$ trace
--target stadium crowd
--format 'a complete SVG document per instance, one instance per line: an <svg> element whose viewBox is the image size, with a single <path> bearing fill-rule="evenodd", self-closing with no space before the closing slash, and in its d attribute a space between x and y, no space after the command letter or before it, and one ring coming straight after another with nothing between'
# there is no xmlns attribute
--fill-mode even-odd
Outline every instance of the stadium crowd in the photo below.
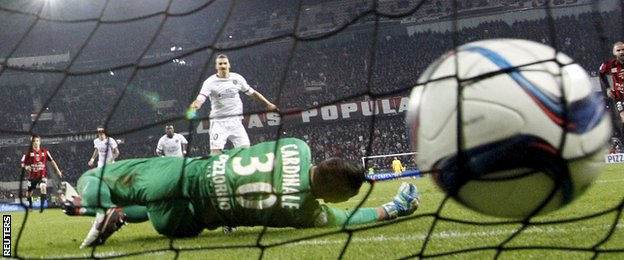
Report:
<svg viewBox="0 0 624 260"><path fill-rule="evenodd" d="M238 61L231 70L246 75L248 81L283 110L300 110L349 101L357 101L389 97L406 97L418 76L428 65L443 53L462 43L495 37L525 38L555 46L572 57L588 71L593 73L608 55L609 44L615 40L597 41L600 35L590 24L596 19L606 20L613 13L604 13L600 16L586 13L572 16L560 16L553 20L519 20L512 22L497 20L481 23L477 26L463 29L457 33L430 30L409 34L402 23L383 24L376 45L372 40L373 27L364 22L330 37L313 41L301 41L291 54L292 38L228 52L230 59ZM135 74L132 68L108 71L96 74L68 78L49 104L45 102L47 97L39 94L36 89L5 81L0 82L2 89L11 92L13 96L3 95L0 100L7 105L20 100L20 106L6 106L2 111L0 126L6 132L31 131L31 114L37 112L30 98L36 96L43 103L48 104L48 112L59 115L53 128L45 129L44 125L35 126L32 130L44 136L43 145L53 152L66 180L73 183L88 167L86 163L93 149L92 141L45 144L45 134L66 135L93 132L96 126L110 120L107 126L114 138L122 138L126 142L120 146L121 159L154 156L154 149L165 122L182 117L187 105L197 93L206 73L213 73L214 68L206 66L206 54L202 52L182 57L179 61L141 69ZM282 137L298 137L309 143L315 162L333 156L338 156L358 162L362 156L410 152L403 112L392 115L270 127L250 131L251 144ZM19 159L26 147L0 146L0 181L15 181L20 179ZM268 35L282 34L289 31L287 24L296 18L288 16L276 22L255 24L255 30L242 29L232 32L235 36L264 38ZM191 137L189 156L208 155L209 151L207 134L198 134ZM335 12L327 29L361 13L366 7L354 4L343 13ZM137 59L137 50L130 43L103 63L113 63ZM529 1L467 1L465 10L486 7L488 2L499 8L505 4L519 7ZM243 98L246 113L264 112L262 104ZM408 1L398 1L397 5L386 7L397 12L410 9ZM438 17L440 12L449 12L430 5L426 17ZM60 82L55 75L41 75L43 82ZM388 157L387 161L378 162L378 167L390 169L392 157ZM176 129L187 129L187 123L178 119ZM409 169L416 167L412 162L403 160ZM203 42L197 39L185 39L190 43ZM87 56L88 59L98 60L99 56ZM56 68L65 68L65 64L55 64ZM274 17L284 17L280 12L275 12ZM85 58L81 58L82 64L88 67ZM327 18L315 15L313 20ZM550 22L554 23L551 27L543 25ZM201 29L186 28L190 32ZM375 49L374 58L369 54Z"/></svg>

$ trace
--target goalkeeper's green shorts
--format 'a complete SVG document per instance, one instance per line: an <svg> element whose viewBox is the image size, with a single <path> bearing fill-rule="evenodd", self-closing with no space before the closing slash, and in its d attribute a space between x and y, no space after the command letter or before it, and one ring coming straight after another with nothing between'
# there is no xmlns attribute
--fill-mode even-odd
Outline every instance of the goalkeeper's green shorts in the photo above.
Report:
<svg viewBox="0 0 624 260"><path fill-rule="evenodd" d="M149 218L156 230L161 234L172 237L183 237L196 236L204 229L204 225L194 217L194 210L193 205L189 199L184 197L187 182L183 179L181 171L183 158L164 157L162 158L131 159L108 164L103 168L89 170L79 179L77 189L82 199L81 206L88 209L86 215L94 215L98 211L102 212L111 207L121 207L127 215L129 222L145 221Z"/></svg>

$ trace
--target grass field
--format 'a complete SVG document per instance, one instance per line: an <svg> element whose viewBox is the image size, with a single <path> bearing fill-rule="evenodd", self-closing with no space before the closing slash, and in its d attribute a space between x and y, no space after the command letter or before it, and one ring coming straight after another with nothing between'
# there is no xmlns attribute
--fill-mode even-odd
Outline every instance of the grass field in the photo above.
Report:
<svg viewBox="0 0 624 260"><path fill-rule="evenodd" d="M420 208L414 215L389 223L351 227L347 230L335 229L265 229L261 227L241 227L233 234L222 234L220 230L204 231L198 238L170 240L156 233L149 222L126 226L116 233L102 246L92 249L78 249L80 243L90 228L92 217L67 217L59 209L51 209L41 213L34 211L28 214L21 212L10 213L12 217L12 256L20 258L106 258L123 256L128 259L259 259L335 259L341 257L345 259L383 259L439 257L445 259L490 259L498 256L502 259L588 259L596 256L600 259L624 259L624 218L621 214L624 207L624 164L609 164L605 169L599 180L582 196L569 206L550 214L535 218L525 224L485 216L466 209L452 202L443 203L445 196L431 182L429 178L408 179L419 187L423 197ZM376 184L363 206L377 206L388 201L400 184L400 180ZM337 205L346 208L355 208L372 187L367 185L356 199Z"/></svg>

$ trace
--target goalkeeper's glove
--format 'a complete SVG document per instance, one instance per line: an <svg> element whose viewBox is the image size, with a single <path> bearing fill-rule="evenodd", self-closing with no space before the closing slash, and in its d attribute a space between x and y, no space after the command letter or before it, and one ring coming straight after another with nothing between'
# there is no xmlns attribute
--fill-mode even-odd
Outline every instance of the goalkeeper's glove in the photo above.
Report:
<svg viewBox="0 0 624 260"><path fill-rule="evenodd" d="M404 182L400 187L396 195L391 202L381 205L386 215L387 219L393 219L399 216L404 216L412 214L418 207L420 199L420 195L417 187L413 184Z"/></svg>

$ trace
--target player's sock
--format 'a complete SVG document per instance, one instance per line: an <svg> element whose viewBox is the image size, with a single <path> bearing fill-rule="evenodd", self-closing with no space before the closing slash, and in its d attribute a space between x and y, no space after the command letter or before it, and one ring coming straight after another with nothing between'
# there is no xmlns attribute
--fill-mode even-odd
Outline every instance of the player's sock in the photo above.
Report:
<svg viewBox="0 0 624 260"><path fill-rule="evenodd" d="M103 244L113 233L119 230L122 226L126 224L125 218L125 214L121 212L121 208L111 208L106 211L106 213L102 213L98 212L91 228L80 247L83 248L91 246L95 246Z"/></svg>
<svg viewBox="0 0 624 260"><path fill-rule="evenodd" d="M28 197L27 199L29 204L29 209L32 209L33 208L32 197Z"/></svg>
<svg viewBox="0 0 624 260"><path fill-rule="evenodd" d="M40 200L41 204L40 207L40 212L43 212L44 208L44 204L45 204L47 198L45 197L47 197L46 194L41 194Z"/></svg>
<svg viewBox="0 0 624 260"><path fill-rule="evenodd" d="M87 235L80 246L80 248L84 248L92 245L96 245L101 244L97 240L100 233L100 231L98 228L99 223L103 222L105 218L105 214L104 213L100 213L98 214L97 214L89 231Z"/></svg>

